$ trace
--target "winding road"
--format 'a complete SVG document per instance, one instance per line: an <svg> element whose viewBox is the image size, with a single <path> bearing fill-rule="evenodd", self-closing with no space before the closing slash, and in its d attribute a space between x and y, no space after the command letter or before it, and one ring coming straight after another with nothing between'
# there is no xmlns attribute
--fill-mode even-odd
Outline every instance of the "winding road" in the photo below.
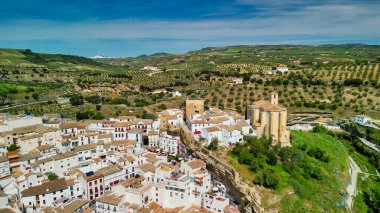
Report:
<svg viewBox="0 0 380 213"><path fill-rule="evenodd" d="M346 201L347 205L351 210L353 206L353 200L356 194L356 191L358 174L362 172L360 168L356 163L350 156L349 158L350 164L349 173L350 171L351 180L350 184L347 187L347 189L348 197Z"/></svg>
<svg viewBox="0 0 380 213"><path fill-rule="evenodd" d="M358 138L367 146L376 151L380 153L380 149L378 145L374 144L367 140L363 138L359 138L361 137Z"/></svg>

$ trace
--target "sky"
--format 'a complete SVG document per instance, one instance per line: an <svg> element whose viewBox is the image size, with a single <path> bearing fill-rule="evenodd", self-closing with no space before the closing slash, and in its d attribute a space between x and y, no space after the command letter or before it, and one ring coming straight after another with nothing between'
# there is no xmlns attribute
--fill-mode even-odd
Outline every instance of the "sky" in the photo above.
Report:
<svg viewBox="0 0 380 213"><path fill-rule="evenodd" d="M225 0L68 0L26 0L18 1L0 0L0 48L10 48L31 49L35 52L68 54L86 56L101 55L115 57L135 56L160 52L181 53L206 47L215 46L273 44L307 44L311 45L353 43L380 44L380 0Z"/></svg>

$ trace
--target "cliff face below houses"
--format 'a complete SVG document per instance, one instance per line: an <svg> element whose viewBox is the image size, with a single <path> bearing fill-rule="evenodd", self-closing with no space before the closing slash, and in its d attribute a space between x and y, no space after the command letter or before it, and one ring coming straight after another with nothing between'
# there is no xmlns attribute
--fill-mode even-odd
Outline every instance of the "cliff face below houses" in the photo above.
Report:
<svg viewBox="0 0 380 213"><path fill-rule="evenodd" d="M254 212L264 212L264 208L262 206L260 193L257 188L251 187L240 179L239 175L233 167L222 162L214 156L205 148L200 146L195 142L191 133L185 125L181 129L181 137L183 141L186 145L188 149L192 151L194 157L201 159L206 163L207 167L217 178L217 179L227 186L230 192L237 200L242 207L241 211L249 213Z"/></svg>

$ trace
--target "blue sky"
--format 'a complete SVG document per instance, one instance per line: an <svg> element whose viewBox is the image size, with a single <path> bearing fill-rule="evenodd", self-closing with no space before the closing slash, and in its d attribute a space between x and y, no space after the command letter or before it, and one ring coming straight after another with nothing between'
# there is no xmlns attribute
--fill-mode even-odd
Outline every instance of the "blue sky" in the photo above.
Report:
<svg viewBox="0 0 380 213"><path fill-rule="evenodd" d="M61 53L88 56L98 55L115 56L133 56L158 52L181 53L209 46L221 46L247 44L306 44L357 43L380 44L380 0L274 0L237 0L233 1L221 0L119 0L30 0L16 1L0 0L0 47L9 48L29 48L36 52Z"/></svg>

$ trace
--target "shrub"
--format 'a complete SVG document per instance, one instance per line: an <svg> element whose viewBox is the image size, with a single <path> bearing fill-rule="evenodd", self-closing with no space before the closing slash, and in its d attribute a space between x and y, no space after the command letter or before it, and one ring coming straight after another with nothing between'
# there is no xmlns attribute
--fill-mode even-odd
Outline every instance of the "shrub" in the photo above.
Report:
<svg viewBox="0 0 380 213"><path fill-rule="evenodd" d="M97 112L93 117L92 115L92 119L97 120L102 120L106 117L100 112Z"/></svg>
<svg viewBox="0 0 380 213"><path fill-rule="evenodd" d="M58 175L52 172L48 173L47 174L49 180L54 180L58 179Z"/></svg>
<svg viewBox="0 0 380 213"><path fill-rule="evenodd" d="M72 106L76 106L83 105L84 103L83 96L77 95L72 95L70 98L70 102Z"/></svg>
<svg viewBox="0 0 380 213"><path fill-rule="evenodd" d="M314 147L312 148L308 151L307 152L308 155L317 159L323 162L329 163L330 159L327 155L326 157L325 151L324 151L317 147Z"/></svg>
<svg viewBox="0 0 380 213"><path fill-rule="evenodd" d="M270 151L267 156L268 157L266 161L268 164L273 166L277 164L277 160L278 160L276 155L274 151Z"/></svg>
<svg viewBox="0 0 380 213"><path fill-rule="evenodd" d="M8 148L7 146L7 150L10 151L8 152L15 151L19 148L16 144L11 144Z"/></svg>
<svg viewBox="0 0 380 213"><path fill-rule="evenodd" d="M312 131L316 133L328 133L328 131L325 127L321 125L316 125L318 126L313 127Z"/></svg>
<svg viewBox="0 0 380 213"><path fill-rule="evenodd" d="M166 110L167 108L168 107L164 104L161 104L157 107L162 110Z"/></svg>
<svg viewBox="0 0 380 213"><path fill-rule="evenodd" d="M85 98L86 101L93 104L97 104L101 103L101 97L97 95L93 95L95 96L90 96Z"/></svg>
<svg viewBox="0 0 380 213"><path fill-rule="evenodd" d="M279 178L277 174L272 170L270 169L263 170L265 171L259 173L256 177L254 181L257 184L262 185L268 188L277 189L279 185Z"/></svg>
<svg viewBox="0 0 380 213"><path fill-rule="evenodd" d="M88 111L84 111L86 112L77 112L76 115L76 119L79 120L89 119L90 117L89 113L90 114Z"/></svg>
<svg viewBox="0 0 380 213"><path fill-rule="evenodd" d="M207 147L207 149L212 151L216 151L218 149L218 145L219 145L218 139L214 138L214 140L213 138L211 142Z"/></svg>

